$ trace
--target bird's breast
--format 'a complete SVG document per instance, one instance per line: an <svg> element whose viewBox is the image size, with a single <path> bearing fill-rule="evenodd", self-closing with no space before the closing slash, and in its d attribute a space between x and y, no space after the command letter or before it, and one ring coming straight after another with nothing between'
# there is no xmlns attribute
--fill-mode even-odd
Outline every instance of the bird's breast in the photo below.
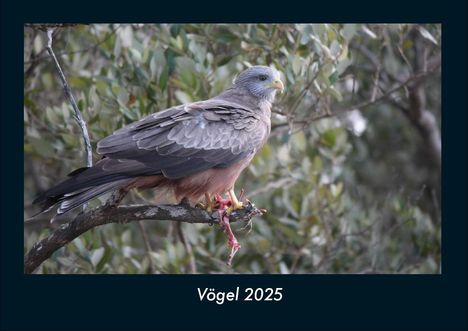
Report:
<svg viewBox="0 0 468 331"><path fill-rule="evenodd" d="M193 202L196 202L203 198L204 194L207 193L211 195L218 194L223 194L233 187L241 172L248 166L254 155L252 155L226 168L213 168L197 173L193 175L178 179L173 182L175 196L179 199L186 197Z"/></svg>

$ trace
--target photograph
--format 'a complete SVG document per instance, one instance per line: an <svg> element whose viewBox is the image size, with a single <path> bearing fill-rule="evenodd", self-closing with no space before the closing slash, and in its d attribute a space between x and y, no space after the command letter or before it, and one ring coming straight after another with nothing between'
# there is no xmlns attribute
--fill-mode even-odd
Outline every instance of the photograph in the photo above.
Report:
<svg viewBox="0 0 468 331"><path fill-rule="evenodd" d="M24 100L23 104L24 168L24 274L94 275L177 274L359 274L442 274L442 194L441 190L442 152L441 126L442 108L442 23L234 23L24 23ZM208 288L199 296L215 297Z"/></svg>

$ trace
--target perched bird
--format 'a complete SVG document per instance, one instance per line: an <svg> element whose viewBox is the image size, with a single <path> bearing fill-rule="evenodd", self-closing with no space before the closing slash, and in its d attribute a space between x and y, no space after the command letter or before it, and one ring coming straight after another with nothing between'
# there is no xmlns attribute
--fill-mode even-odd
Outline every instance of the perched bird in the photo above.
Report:
<svg viewBox="0 0 468 331"><path fill-rule="evenodd" d="M180 105L147 116L116 131L111 135L98 142L96 152L104 157L92 167L78 169L69 174L69 178L41 194L33 203L42 206L42 213L58 204L57 214L63 214L102 194L119 189L126 192L133 188L165 188L173 191L177 199L186 198L193 202L198 202L205 196L207 208L211 208L215 196L228 193L232 210L243 206L234 193L234 185L242 170L246 168L256 153L267 140L270 132L270 109L276 93L284 89L278 70L264 66L253 66L240 73L231 87L220 94L208 100Z"/></svg>

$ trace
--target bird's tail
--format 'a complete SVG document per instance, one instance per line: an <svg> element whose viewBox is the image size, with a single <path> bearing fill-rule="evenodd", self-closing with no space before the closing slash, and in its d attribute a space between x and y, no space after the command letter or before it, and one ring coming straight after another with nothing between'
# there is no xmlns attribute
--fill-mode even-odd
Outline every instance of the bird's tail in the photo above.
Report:
<svg viewBox="0 0 468 331"><path fill-rule="evenodd" d="M65 194L61 203L57 210L57 214L62 214L67 212L75 208L84 204L90 200L101 195L121 187L130 180L126 179L115 181L94 187L78 192Z"/></svg>
<svg viewBox="0 0 468 331"><path fill-rule="evenodd" d="M55 205L60 204L56 214L63 214L83 204L92 199L108 192L124 186L132 179L130 177L120 174L111 174L104 176L99 176L99 171L94 167L90 168L81 168L69 174L69 178L39 195L32 203L41 206L41 211L32 217L52 209Z"/></svg>

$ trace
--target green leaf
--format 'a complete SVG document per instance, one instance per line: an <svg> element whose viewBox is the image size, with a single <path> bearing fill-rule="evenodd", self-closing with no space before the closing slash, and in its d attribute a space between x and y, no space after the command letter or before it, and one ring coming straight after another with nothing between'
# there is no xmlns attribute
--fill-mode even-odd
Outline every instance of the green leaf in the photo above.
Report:
<svg viewBox="0 0 468 331"><path fill-rule="evenodd" d="M365 33L373 39L377 39L377 35L366 26L364 24L361 28L364 33Z"/></svg>
<svg viewBox="0 0 468 331"><path fill-rule="evenodd" d="M330 188L332 196L335 198L336 198L342 193L343 189L343 184L344 183L340 182L336 184L331 184Z"/></svg>
<svg viewBox="0 0 468 331"><path fill-rule="evenodd" d="M357 31L357 25L355 24L344 24L343 27L340 32L344 39L348 42L351 40L356 33Z"/></svg>
<svg viewBox="0 0 468 331"><path fill-rule="evenodd" d="M72 241L73 245L77 248L81 255L85 255L89 253L88 252L84 245L82 240L80 239L82 238L77 238Z"/></svg>
<svg viewBox="0 0 468 331"><path fill-rule="evenodd" d="M92 85L94 85L94 84L90 78L79 76L70 76L69 79L70 87L74 89L83 89L87 88Z"/></svg>
<svg viewBox="0 0 468 331"><path fill-rule="evenodd" d="M236 35L230 31L231 30L226 27L220 27L220 28L217 34L216 33L216 38L219 43L225 43L227 44L232 42L237 39L238 39Z"/></svg>
<svg viewBox="0 0 468 331"><path fill-rule="evenodd" d="M62 133L61 136L62 140L64 141L66 145L71 147L76 146L78 142L79 142L77 137L75 135L66 133Z"/></svg>
<svg viewBox="0 0 468 331"><path fill-rule="evenodd" d="M42 50L44 46L43 43L41 34L37 34L35 38L34 39L33 46L35 54L39 54Z"/></svg>
<svg viewBox="0 0 468 331"><path fill-rule="evenodd" d="M189 50L192 52L196 59L198 63L202 63L205 60L207 52L205 48L198 44L196 41L192 40L191 40L189 44Z"/></svg>
<svg viewBox="0 0 468 331"><path fill-rule="evenodd" d="M117 31L121 41L123 47L128 47L126 48L132 47L133 40L134 38L133 33L133 29L131 25L127 25L123 26L118 30Z"/></svg>
<svg viewBox="0 0 468 331"><path fill-rule="evenodd" d="M70 118L70 111L71 106L67 103L63 103L61 108L61 112L63 119L63 120L66 124Z"/></svg>
<svg viewBox="0 0 468 331"><path fill-rule="evenodd" d="M344 59L340 61L336 67L336 71L338 75L341 75L353 62L353 60L349 58L344 58Z"/></svg>
<svg viewBox="0 0 468 331"><path fill-rule="evenodd" d="M46 89L52 89L54 82L54 81L51 74L47 72L44 72L40 77Z"/></svg>
<svg viewBox="0 0 468 331"><path fill-rule="evenodd" d="M312 25L310 24L300 24L296 25L297 28L300 32L300 44L304 45L308 43L311 39L311 35L313 32ZM291 41L294 42L294 39Z"/></svg>
<svg viewBox="0 0 468 331"><path fill-rule="evenodd" d="M175 95L178 101L184 104L192 102L192 98L186 93L182 91L178 90L176 92L175 90Z"/></svg>
<svg viewBox="0 0 468 331"><path fill-rule="evenodd" d="M49 121L53 124L57 124L62 121L61 120L57 113L56 114L56 109L49 107L47 107L46 112L46 116Z"/></svg>
<svg viewBox="0 0 468 331"><path fill-rule="evenodd" d="M321 142L326 146L331 148L332 147L335 145L337 137L337 130L333 128L334 129L329 129L322 133L321 138Z"/></svg>
<svg viewBox="0 0 468 331"><path fill-rule="evenodd" d="M290 156L289 151L287 145L283 145L279 147L277 151L277 155L278 159L281 164L286 165L288 164L290 160Z"/></svg>
<svg viewBox="0 0 468 331"><path fill-rule="evenodd" d="M112 255L112 250L110 247L106 247L105 250L103 257L101 259L95 268L96 270L96 272L102 272L106 264L110 261L111 261Z"/></svg>
<svg viewBox="0 0 468 331"><path fill-rule="evenodd" d="M77 106L79 110L80 110L84 109L84 101L83 99L79 99L77 103Z"/></svg>
<svg viewBox="0 0 468 331"><path fill-rule="evenodd" d="M313 159L313 168L316 173L318 173L322 172L323 167L323 163L322 159L318 156L315 156Z"/></svg>
<svg viewBox="0 0 468 331"><path fill-rule="evenodd" d="M90 258L92 265L95 267L99 264L104 256L105 250L104 246L93 251Z"/></svg>
<svg viewBox="0 0 468 331"><path fill-rule="evenodd" d="M306 139L305 135L303 131L300 131L295 134L292 137L290 142L294 149L295 149L300 152L302 152L305 150L307 142Z"/></svg>
<svg viewBox="0 0 468 331"><path fill-rule="evenodd" d="M169 68L167 65L162 72L160 76L159 82L159 86L163 92L166 89L169 76Z"/></svg>
<svg viewBox="0 0 468 331"><path fill-rule="evenodd" d="M331 86L328 90L331 95L339 102L340 102L344 99L343 98L339 90L338 91L335 87Z"/></svg>
<svg viewBox="0 0 468 331"><path fill-rule="evenodd" d="M28 141L31 145L33 150L39 155L43 156L45 158L52 158L56 157L55 151L49 143L49 142L41 138L38 138L30 136L29 138L28 136Z"/></svg>
<svg viewBox="0 0 468 331"><path fill-rule="evenodd" d="M328 79L331 85L333 85L338 79L338 73L339 72L335 71L328 77Z"/></svg>
<svg viewBox="0 0 468 331"><path fill-rule="evenodd" d="M296 76L298 75L301 69L301 58L299 56L295 55L293 55L292 58L292 67L293 71Z"/></svg>
<svg viewBox="0 0 468 331"><path fill-rule="evenodd" d="M169 77L174 71L176 67L176 61L177 53L173 50L171 48L167 48L167 49L165 52L166 61L169 69L168 73Z"/></svg>
<svg viewBox="0 0 468 331"><path fill-rule="evenodd" d="M138 50L134 48L131 48L129 49L133 59L138 63L141 63L142 61L142 54Z"/></svg>
<svg viewBox="0 0 468 331"><path fill-rule="evenodd" d="M231 61L234 57L235 56L230 55L222 57L217 63L217 66L221 66L225 65Z"/></svg>
<svg viewBox="0 0 468 331"><path fill-rule="evenodd" d="M426 39L430 41L436 45L438 45L438 43L437 41L428 30L421 26L419 26L419 31L422 36Z"/></svg>
<svg viewBox="0 0 468 331"><path fill-rule="evenodd" d="M337 58L340 53L342 48L340 44L337 40L333 40L331 45L330 47L330 51L331 55L335 58Z"/></svg>
<svg viewBox="0 0 468 331"><path fill-rule="evenodd" d="M153 55L150 60L150 67L151 77L152 79L156 79L164 70L166 66L166 59L162 50L157 50L155 51L154 51Z"/></svg>
<svg viewBox="0 0 468 331"><path fill-rule="evenodd" d="M179 34L181 29L182 29L182 25L180 24L172 24L170 28L170 32L171 36L175 38Z"/></svg>
<svg viewBox="0 0 468 331"><path fill-rule="evenodd" d="M183 51L184 46L183 44L183 40L181 36L179 34L176 38L172 38L171 41L172 46L177 50L179 51Z"/></svg>

